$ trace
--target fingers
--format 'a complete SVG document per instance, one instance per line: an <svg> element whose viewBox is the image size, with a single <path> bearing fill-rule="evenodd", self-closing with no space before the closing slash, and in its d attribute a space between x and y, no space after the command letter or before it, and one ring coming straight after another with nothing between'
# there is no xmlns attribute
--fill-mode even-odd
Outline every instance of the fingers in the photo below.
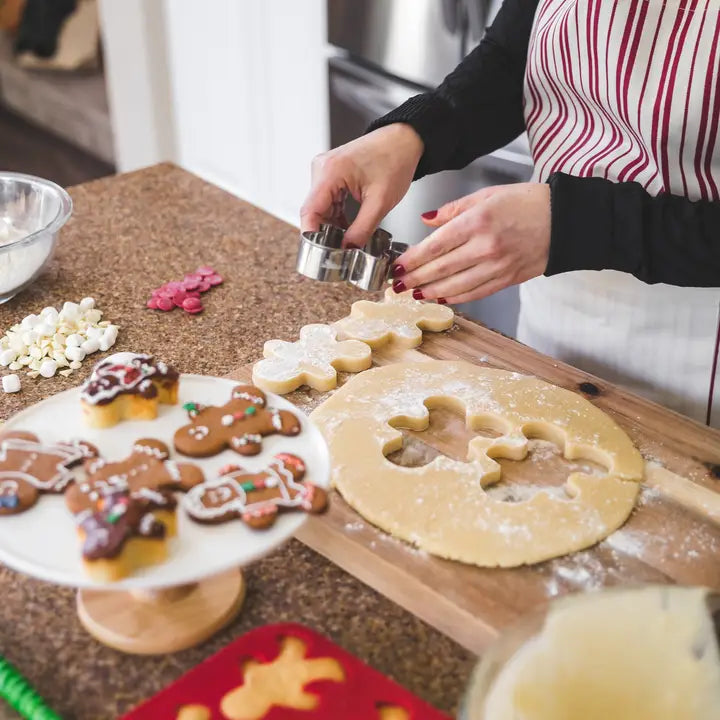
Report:
<svg viewBox="0 0 720 720"><path fill-rule="evenodd" d="M439 298L450 301L494 281L500 282L509 275L500 261L482 263L466 267L458 272L420 287L415 296L419 297L422 293L422 299L435 300Z"/></svg>
<svg viewBox="0 0 720 720"><path fill-rule="evenodd" d="M336 192L333 187L327 184L321 184L312 187L301 209L301 230L302 232L319 230L321 224L330 221L336 212L335 199Z"/></svg>
<svg viewBox="0 0 720 720"><path fill-rule="evenodd" d="M344 247L363 247L368 241L379 225L386 212L384 203L380 197L374 196L368 196L363 199L358 213L355 219L345 233L343 244Z"/></svg>
<svg viewBox="0 0 720 720"><path fill-rule="evenodd" d="M447 203L436 210L429 211L421 215L422 222L431 227L440 227L448 222L479 202L485 200L492 195L497 187L486 187L475 192Z"/></svg>
<svg viewBox="0 0 720 720"><path fill-rule="evenodd" d="M473 245L464 242L457 247L442 254L436 258L422 265L415 270L400 277L395 280L395 286L401 285L400 292L406 288L419 288L452 276L477 264L476 254L477 250Z"/></svg>

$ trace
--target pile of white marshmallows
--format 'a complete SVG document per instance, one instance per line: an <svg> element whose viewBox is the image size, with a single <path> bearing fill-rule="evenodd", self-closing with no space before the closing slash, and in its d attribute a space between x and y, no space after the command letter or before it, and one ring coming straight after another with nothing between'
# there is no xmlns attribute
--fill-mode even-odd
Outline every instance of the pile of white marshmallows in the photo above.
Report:
<svg viewBox="0 0 720 720"><path fill-rule="evenodd" d="M9 330L0 340L0 365L12 371L27 369L27 375L34 377L40 376L50 378L57 373L67 376L80 367L86 356L99 350L106 351L116 342L119 328L108 321L102 321L102 312L95 308L95 300L89 297L83 299L80 303L66 302L60 311L52 307L45 307L39 315L31 314ZM11 376L4 376L4 381Z"/></svg>

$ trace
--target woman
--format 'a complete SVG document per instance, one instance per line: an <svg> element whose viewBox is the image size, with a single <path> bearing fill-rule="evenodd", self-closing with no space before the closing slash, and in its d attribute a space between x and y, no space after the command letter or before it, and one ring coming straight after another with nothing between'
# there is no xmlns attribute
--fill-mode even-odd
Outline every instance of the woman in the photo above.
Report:
<svg viewBox="0 0 720 720"><path fill-rule="evenodd" d="M336 216L346 191L361 202L360 212L346 234L346 243L361 245L390 209L402 199L412 180L442 170L457 168L502 146L527 130L536 168L531 183L486 188L422 215L432 234L400 258L395 270L395 290L413 289L417 298L456 303L482 298L512 284L522 283L518 340L708 423L711 419L713 387L720 333L720 21L718 0L506 0L481 43L435 91L415 97L373 124L366 136L314 159L312 188L301 213L303 231ZM719 408L712 420L720 425Z"/></svg>

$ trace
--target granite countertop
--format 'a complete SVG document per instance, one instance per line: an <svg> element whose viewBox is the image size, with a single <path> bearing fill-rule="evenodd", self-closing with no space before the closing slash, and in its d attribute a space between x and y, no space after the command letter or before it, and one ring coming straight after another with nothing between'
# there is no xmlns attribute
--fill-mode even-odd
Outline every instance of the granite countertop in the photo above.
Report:
<svg viewBox="0 0 720 720"><path fill-rule="evenodd" d="M347 287L323 285L303 279L293 272L298 230L170 164L73 187L74 215L63 231L51 268L35 285L0 308L0 327L3 331L33 311L92 295L107 319L122 326L115 350L152 352L185 372L223 375L260 357L263 342L273 337L293 340L302 324L334 320L347 313L351 302L361 296ZM65 720L110 720L154 693L243 632L268 622L295 621L306 623L445 712L454 712L474 660L469 653L295 540L271 556L246 569L248 596L239 618L211 640L194 649L162 657L129 657L99 644L86 633L76 617L74 591L42 583L0 567L0 652L23 672ZM177 310L164 314L143 307L151 289L188 272L208 263L224 276L226 283L203 296L205 312L193 316ZM0 396L0 420L38 400L81 382L94 364L88 361L71 378L23 379L22 393ZM17 717L0 702L0 718Z"/></svg>

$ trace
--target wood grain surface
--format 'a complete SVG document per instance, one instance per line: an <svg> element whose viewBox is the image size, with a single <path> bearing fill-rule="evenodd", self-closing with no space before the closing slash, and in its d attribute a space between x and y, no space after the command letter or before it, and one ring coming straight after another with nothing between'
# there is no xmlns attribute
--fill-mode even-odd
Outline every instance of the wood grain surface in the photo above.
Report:
<svg viewBox="0 0 720 720"><path fill-rule="evenodd" d="M692 584L720 588L720 433L555 360L459 316L454 327L446 333L426 334L423 345L415 350L395 351L387 348L374 353L374 364L433 359L466 360L483 366L527 373L581 394L616 420L626 431L646 459L646 472L639 503L625 526L593 548L530 567L511 569L479 568L433 557L393 538L368 524L334 492L329 513L309 520L297 536L300 540L473 652L480 653L502 628L555 596L613 585L647 582ZM562 485L571 469L592 464L565 461L558 448L541 441L532 441L530 457L521 462L502 460L503 480L489 491L509 501L518 500L540 486ZM465 460L469 433L461 417L441 410L431 412L430 428L422 433L406 432L405 447L389 459L404 465L423 464L439 453ZM306 411L311 411L330 395L302 388L286 397ZM243 366L230 376L243 381L250 380L251 366Z"/></svg>

